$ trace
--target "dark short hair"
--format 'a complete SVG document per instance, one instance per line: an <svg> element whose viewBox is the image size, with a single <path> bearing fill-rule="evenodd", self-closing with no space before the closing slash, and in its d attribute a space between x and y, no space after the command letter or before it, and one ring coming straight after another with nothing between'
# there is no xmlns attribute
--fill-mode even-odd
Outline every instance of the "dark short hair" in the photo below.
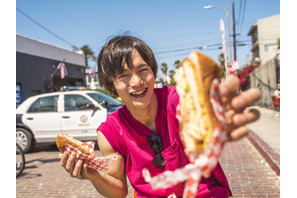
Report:
<svg viewBox="0 0 297 198"><path fill-rule="evenodd" d="M151 67L155 77L156 78L157 71L158 67L154 55L152 51L147 44L140 39L132 36L128 36L117 36L113 37L104 45L99 54L97 63L98 67L99 84L104 87L114 96L118 96L113 83L113 79L118 75L122 73L125 62L129 68L133 68L131 55L133 50L137 51L145 62Z"/></svg>

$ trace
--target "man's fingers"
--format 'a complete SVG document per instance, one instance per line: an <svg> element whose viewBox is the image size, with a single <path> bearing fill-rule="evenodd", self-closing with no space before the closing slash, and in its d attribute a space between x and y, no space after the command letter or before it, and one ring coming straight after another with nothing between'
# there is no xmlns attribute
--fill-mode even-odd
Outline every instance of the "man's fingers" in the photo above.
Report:
<svg viewBox="0 0 297 198"><path fill-rule="evenodd" d="M89 171L87 170L89 170L87 161L85 161L83 165L82 172L83 175L88 175ZM94 169L89 169L92 170Z"/></svg>
<svg viewBox="0 0 297 198"><path fill-rule="evenodd" d="M74 167L75 155L71 155L67 161L65 168L68 172L72 175L72 174Z"/></svg>
<svg viewBox="0 0 297 198"><path fill-rule="evenodd" d="M219 90L221 98L222 97L229 97L229 96L234 94L237 90L239 86L239 79L237 77L233 76L229 76L222 82L224 83L221 83Z"/></svg>
<svg viewBox="0 0 297 198"><path fill-rule="evenodd" d="M73 172L73 177L76 177L81 178L81 171L83 163L83 160L79 159L75 165Z"/></svg>
<svg viewBox="0 0 297 198"><path fill-rule="evenodd" d="M259 119L260 115L260 113L257 109L247 108L241 113L234 114L232 118L233 124L236 126L242 126L250 123L255 121Z"/></svg>
<svg viewBox="0 0 297 198"><path fill-rule="evenodd" d="M68 158L68 153L65 151L62 155L61 159L60 160L60 165L64 167L65 168Z"/></svg>
<svg viewBox="0 0 297 198"><path fill-rule="evenodd" d="M259 89L255 88L252 88L245 91L236 96L232 99L231 104L232 108L238 111L242 111L244 108L254 104L255 103L260 100L261 96L261 92Z"/></svg>
<svg viewBox="0 0 297 198"><path fill-rule="evenodd" d="M235 116L235 111L231 109L225 112L225 120L227 124L232 124L232 123L233 119L232 121L234 114Z"/></svg>
<svg viewBox="0 0 297 198"><path fill-rule="evenodd" d="M245 126L241 126L243 127L240 127L234 130L230 133L230 140L237 140L243 137L248 134L248 130Z"/></svg>

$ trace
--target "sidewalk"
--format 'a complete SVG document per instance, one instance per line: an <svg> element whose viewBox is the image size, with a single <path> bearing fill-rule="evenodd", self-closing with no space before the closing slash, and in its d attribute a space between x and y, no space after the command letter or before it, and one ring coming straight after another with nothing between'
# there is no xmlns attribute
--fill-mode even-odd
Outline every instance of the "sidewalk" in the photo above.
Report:
<svg viewBox="0 0 297 198"><path fill-rule="evenodd" d="M261 115L259 120L256 122L246 126L251 130L247 136L250 141L259 152L265 159L270 166L276 173L278 175L280 175L280 113L275 114L275 111L265 108L255 106L251 108L255 108L259 110Z"/></svg>
<svg viewBox="0 0 297 198"><path fill-rule="evenodd" d="M234 198L261 197L278 198L280 197L280 178L275 172L269 165L255 147L250 142L246 136L238 141L232 142L227 143L219 160L228 180Z"/></svg>
<svg viewBox="0 0 297 198"><path fill-rule="evenodd" d="M253 131L255 133L264 141L275 151L279 154L280 154L280 113L278 112L279 116L275 116L274 111L266 108L255 106L251 108L257 108L255 109L259 110L261 115L259 120L254 123L247 125L247 127Z"/></svg>

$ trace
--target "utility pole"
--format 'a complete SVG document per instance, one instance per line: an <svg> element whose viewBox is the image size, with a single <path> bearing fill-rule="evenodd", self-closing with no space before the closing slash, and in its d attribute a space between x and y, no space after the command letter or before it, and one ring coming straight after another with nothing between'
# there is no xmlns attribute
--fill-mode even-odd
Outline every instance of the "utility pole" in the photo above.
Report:
<svg viewBox="0 0 297 198"><path fill-rule="evenodd" d="M232 2L232 8L233 22L233 41L234 55L234 61L237 60L236 53L236 38L235 23L235 15L234 2Z"/></svg>

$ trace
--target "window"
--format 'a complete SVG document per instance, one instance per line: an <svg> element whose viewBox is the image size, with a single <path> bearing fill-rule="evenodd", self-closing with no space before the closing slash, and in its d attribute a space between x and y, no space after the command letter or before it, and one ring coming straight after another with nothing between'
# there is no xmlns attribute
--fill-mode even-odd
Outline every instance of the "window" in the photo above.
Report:
<svg viewBox="0 0 297 198"><path fill-rule="evenodd" d="M100 104L102 103L100 102L106 101L108 104L108 106L122 106L121 103L120 103L112 98L108 96L98 93L88 93L88 95L98 102Z"/></svg>
<svg viewBox="0 0 297 198"><path fill-rule="evenodd" d="M36 100L30 107L28 111L28 113L45 112L57 112L57 105L58 95L53 96L43 97L42 97Z"/></svg>
<svg viewBox="0 0 297 198"><path fill-rule="evenodd" d="M90 100L85 97L80 95L75 94L67 95L69 94L65 95L64 96L64 107L65 111L71 111L86 110L89 105L92 104L93 104Z"/></svg>
<svg viewBox="0 0 297 198"><path fill-rule="evenodd" d="M278 47L279 46L275 43L276 44L265 44L264 47L265 52L276 52Z"/></svg>

